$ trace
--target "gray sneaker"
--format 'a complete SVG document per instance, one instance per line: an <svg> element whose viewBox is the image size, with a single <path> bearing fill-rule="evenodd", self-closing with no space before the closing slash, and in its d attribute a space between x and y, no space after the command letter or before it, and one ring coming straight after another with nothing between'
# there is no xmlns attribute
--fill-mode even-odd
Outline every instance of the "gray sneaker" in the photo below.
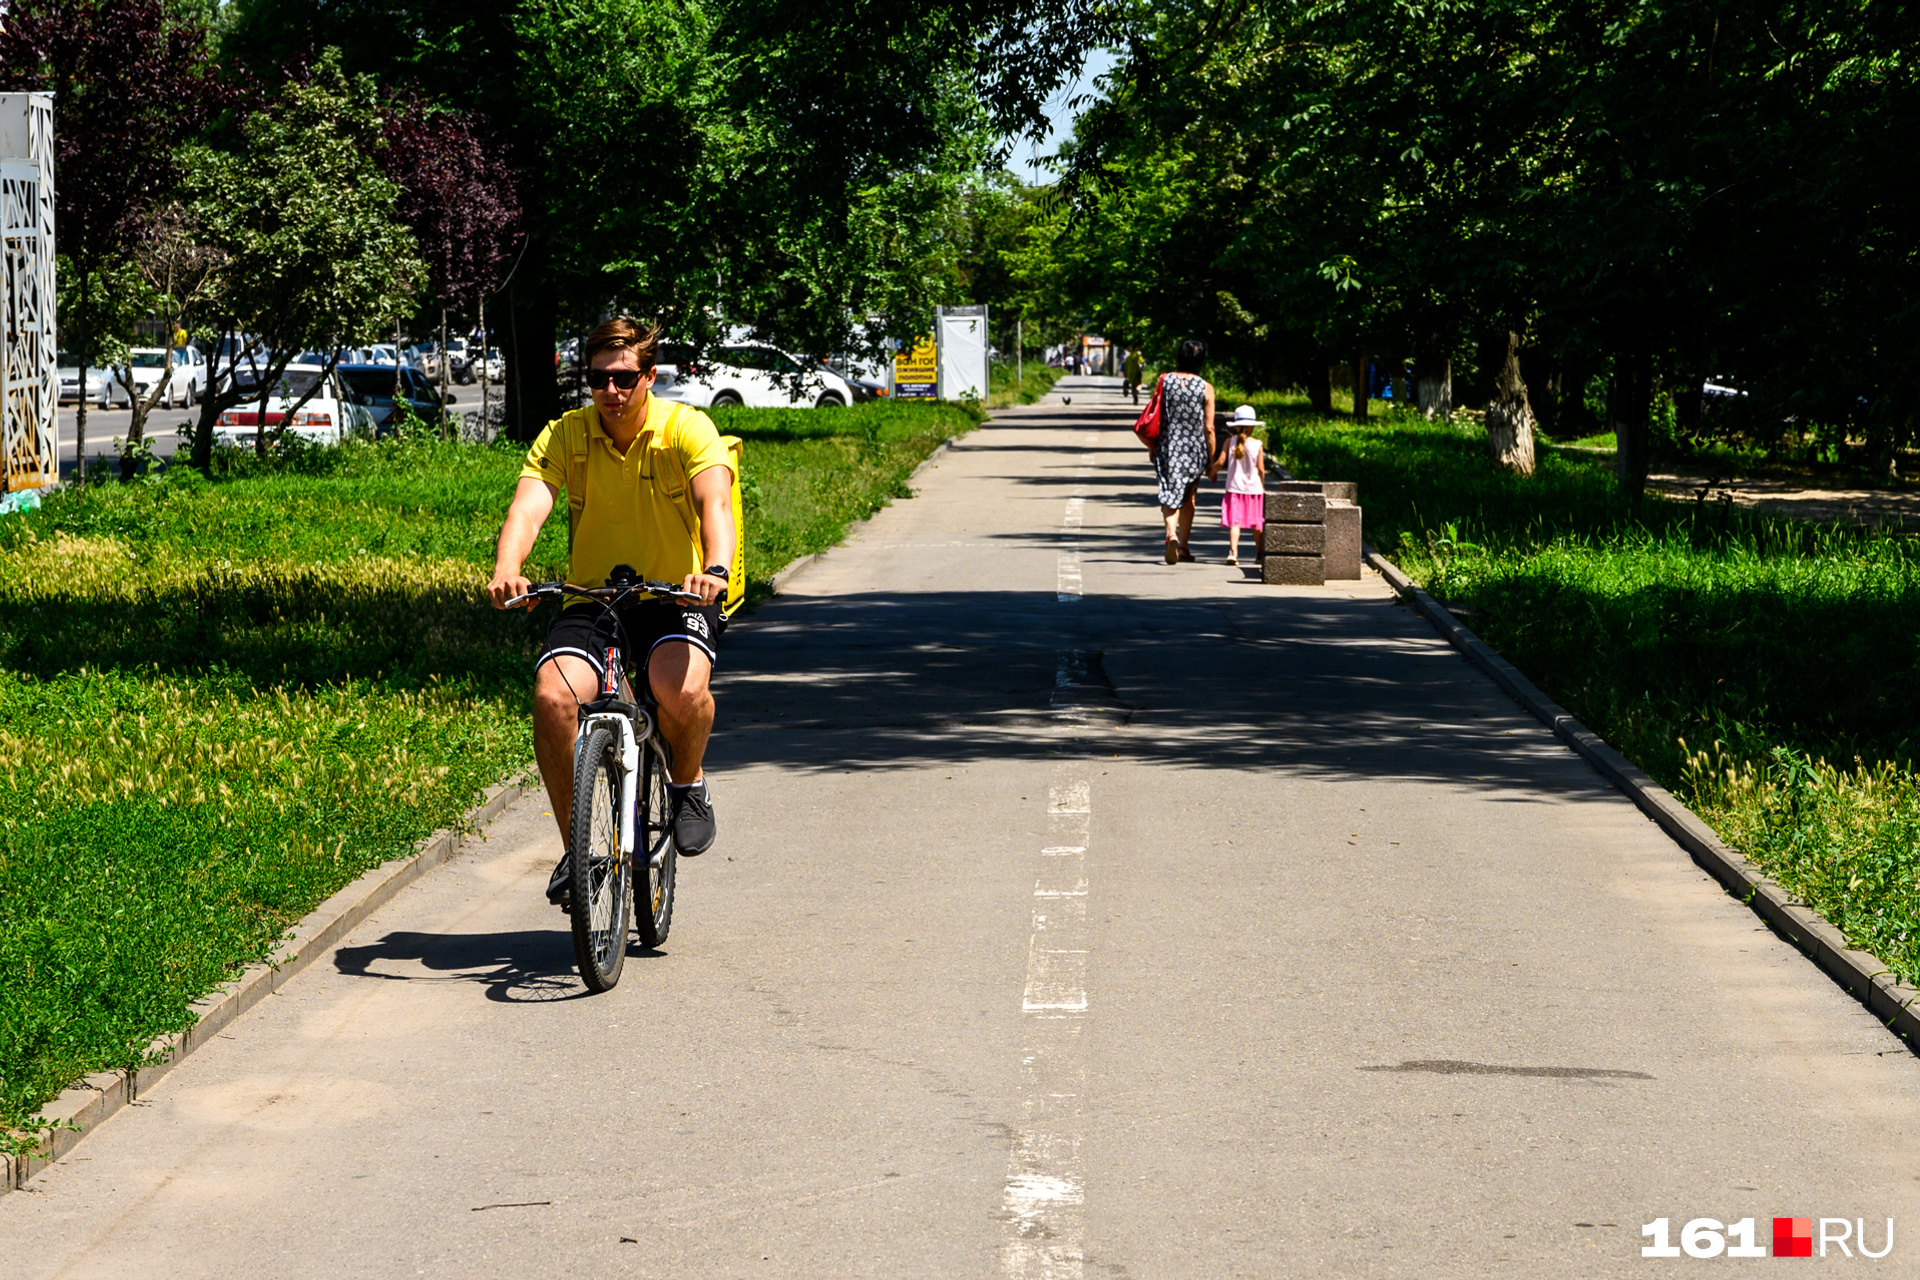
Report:
<svg viewBox="0 0 1920 1280"><path fill-rule="evenodd" d="M711 794L703 778L694 784L684 787L670 785L674 842L679 856L696 857L708 851L714 842L716 833Z"/></svg>

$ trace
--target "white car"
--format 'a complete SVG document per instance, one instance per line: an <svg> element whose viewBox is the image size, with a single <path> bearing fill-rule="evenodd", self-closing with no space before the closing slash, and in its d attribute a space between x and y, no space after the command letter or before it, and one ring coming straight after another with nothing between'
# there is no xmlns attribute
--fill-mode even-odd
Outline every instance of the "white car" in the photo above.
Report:
<svg viewBox="0 0 1920 1280"><path fill-rule="evenodd" d="M743 405L750 407L845 407L855 402L855 395L847 381L818 361L795 357L769 345L754 343L734 343L715 348L708 359L694 361L691 347L680 343L662 343L653 393L696 407Z"/></svg>
<svg viewBox="0 0 1920 1280"><path fill-rule="evenodd" d="M131 398L125 388L109 370L89 368L87 375L86 401L101 409L117 406L130 406ZM58 399L60 403L79 403L83 398L80 392L78 360L65 352L58 352L57 357Z"/></svg>
<svg viewBox="0 0 1920 1280"><path fill-rule="evenodd" d="M270 431L279 428L289 410L308 390L325 380L285 427L286 432L318 445L336 445L351 436L373 437L375 423L366 409L344 394L338 375L329 373L319 364L290 364L266 401L266 425ZM261 406L257 387L241 402L219 416L214 429L215 445L252 448L258 428Z"/></svg>
<svg viewBox="0 0 1920 1280"><path fill-rule="evenodd" d="M197 348L189 346L173 348L172 365L160 403L167 409L195 404L205 394L208 364ZM135 348L130 351L130 371L136 394L143 398L151 392L167 362L167 351L157 348ZM124 391L124 379L116 371L116 383Z"/></svg>

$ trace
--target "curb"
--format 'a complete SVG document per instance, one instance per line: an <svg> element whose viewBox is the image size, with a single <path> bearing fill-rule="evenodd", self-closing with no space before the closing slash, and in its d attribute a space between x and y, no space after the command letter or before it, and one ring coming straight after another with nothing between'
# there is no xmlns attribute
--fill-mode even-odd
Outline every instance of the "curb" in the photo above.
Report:
<svg viewBox="0 0 1920 1280"><path fill-rule="evenodd" d="M769 580L770 594L778 595L786 589L787 585L826 555L828 550L803 556L788 563ZM905 483L911 485L923 471L949 450L959 444L961 437L956 435L947 438L924 458L907 477ZM861 525L871 520L871 515L848 529L841 541Z"/></svg>
<svg viewBox="0 0 1920 1280"><path fill-rule="evenodd" d="M303 918L281 941L282 953L274 960L249 965L240 978L188 1006L197 1018L187 1030L158 1038L148 1046L143 1067L90 1074L43 1108L39 1117L62 1126L51 1131L37 1151L24 1155L0 1155L0 1196L21 1187L37 1173L66 1154L110 1116L150 1091L174 1066L208 1042L242 1014L316 961L370 915L431 869L446 861L476 831L534 788L525 782L500 783L488 788L480 805L466 813L458 827L439 830L421 842L414 854L392 859L366 872Z"/></svg>
<svg viewBox="0 0 1920 1280"><path fill-rule="evenodd" d="M1547 697L1519 671L1371 546L1364 546L1364 558L1453 645L1622 792L1714 878L1811 959L1916 1052L1920 1052L1920 990L1899 980L1871 953L1850 947L1841 932L1816 912L1793 901L1784 888L1724 842L1701 819L1625 757Z"/></svg>

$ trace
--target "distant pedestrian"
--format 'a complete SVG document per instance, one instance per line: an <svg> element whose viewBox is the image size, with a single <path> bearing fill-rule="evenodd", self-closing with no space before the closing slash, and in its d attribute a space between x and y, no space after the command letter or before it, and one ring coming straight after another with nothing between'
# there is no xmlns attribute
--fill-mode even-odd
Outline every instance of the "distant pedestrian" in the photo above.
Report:
<svg viewBox="0 0 1920 1280"><path fill-rule="evenodd" d="M1190 546L1197 482L1206 473L1214 451L1213 421L1215 388L1199 375L1208 354L1204 342L1187 338L1178 347L1175 372L1161 376L1161 430L1153 452L1161 512L1165 525L1165 563L1193 562Z"/></svg>
<svg viewBox="0 0 1920 1280"><path fill-rule="evenodd" d="M1227 478L1222 499L1221 524L1229 530L1229 566L1238 565L1238 548L1241 529L1253 529L1257 548L1264 524L1264 484L1265 454L1260 441L1251 434L1253 429L1263 425L1252 406L1243 405L1236 409L1231 424L1232 432L1226 451Z"/></svg>
<svg viewBox="0 0 1920 1280"><path fill-rule="evenodd" d="M1124 393L1130 396L1133 403L1138 404L1143 365L1139 350L1135 349L1127 353L1123 366Z"/></svg>

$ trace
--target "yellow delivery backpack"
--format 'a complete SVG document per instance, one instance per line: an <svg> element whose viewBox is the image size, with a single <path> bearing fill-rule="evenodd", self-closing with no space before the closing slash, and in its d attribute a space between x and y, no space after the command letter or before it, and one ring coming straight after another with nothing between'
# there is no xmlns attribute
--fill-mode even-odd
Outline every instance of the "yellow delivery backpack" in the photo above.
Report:
<svg viewBox="0 0 1920 1280"><path fill-rule="evenodd" d="M726 593L721 602L721 616L730 619L744 601L746 587L744 506L742 488L742 467L744 444L740 437L722 435L719 440L727 449L732 476L731 505L735 530L735 542ZM585 505L586 431L566 434L570 443L577 445L577 451L570 453L568 460L569 548L571 552L573 531L577 526ZM676 403L672 409L676 415L684 409Z"/></svg>

